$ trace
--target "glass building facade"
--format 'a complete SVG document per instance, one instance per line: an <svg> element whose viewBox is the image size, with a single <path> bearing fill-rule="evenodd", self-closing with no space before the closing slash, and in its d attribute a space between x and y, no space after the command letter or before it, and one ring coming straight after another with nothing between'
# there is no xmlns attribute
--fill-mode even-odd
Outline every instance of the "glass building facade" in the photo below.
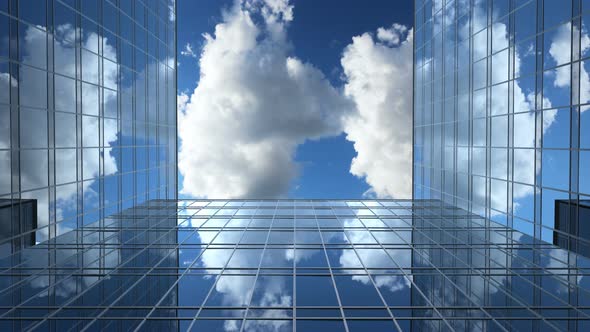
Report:
<svg viewBox="0 0 590 332"><path fill-rule="evenodd" d="M27 230L8 238L2 237L0 253L7 254L30 242L32 231L36 242L42 242L59 237L71 230L100 220L152 199L173 199L177 197L176 136L176 37L175 4L172 0L127 1L119 0L0 0L0 199L2 203L3 228ZM23 224L36 225L31 231ZM32 214L36 215L33 221L26 219Z"/></svg>
<svg viewBox="0 0 590 332"><path fill-rule="evenodd" d="M79 331L296 331L587 331L590 327L590 260L497 223L435 200L366 200L362 201L318 200L180 200L152 200L98 222L68 232L0 260L0 330Z"/></svg>
<svg viewBox="0 0 590 332"><path fill-rule="evenodd" d="M176 36L175 3L171 0L0 0L0 331L349 331L590 331L590 227L586 227L590 197L590 111L590 37L588 33L590 2L546 0L419 0L415 1L414 65L414 200L178 200L176 150Z"/></svg>
<svg viewBox="0 0 590 332"><path fill-rule="evenodd" d="M415 4L414 93L414 198L438 199L548 242L558 237L561 246L580 252L577 248L589 246L590 233L584 225L590 222L578 203L590 200L590 35L590 2L585 0L417 0ZM556 204L559 200L562 210L569 213L556 214Z"/></svg>

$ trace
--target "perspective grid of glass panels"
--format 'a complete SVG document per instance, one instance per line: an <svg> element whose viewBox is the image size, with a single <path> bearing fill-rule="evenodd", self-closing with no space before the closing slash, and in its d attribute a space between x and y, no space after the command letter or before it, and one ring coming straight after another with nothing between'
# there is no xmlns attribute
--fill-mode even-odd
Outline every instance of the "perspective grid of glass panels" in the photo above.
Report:
<svg viewBox="0 0 590 332"><path fill-rule="evenodd" d="M416 0L415 4L414 95L414 197L439 199L481 215L530 235L575 251L590 254L590 213L582 205L590 199L590 80L590 0Z"/></svg>
<svg viewBox="0 0 590 332"><path fill-rule="evenodd" d="M590 327L590 260L491 221L436 201L382 200L345 201L341 200L223 200L154 200L95 224L90 224L57 237L55 242L38 244L0 260L0 329L52 331L84 330L135 331L175 330L186 331L472 331L587 331Z"/></svg>
<svg viewBox="0 0 590 332"><path fill-rule="evenodd" d="M108 0L21 0L17 1L0 1L0 217L0 253L12 252L60 235L151 199L173 199L177 198L176 135L176 37L175 4L173 0L144 0L130 1Z"/></svg>

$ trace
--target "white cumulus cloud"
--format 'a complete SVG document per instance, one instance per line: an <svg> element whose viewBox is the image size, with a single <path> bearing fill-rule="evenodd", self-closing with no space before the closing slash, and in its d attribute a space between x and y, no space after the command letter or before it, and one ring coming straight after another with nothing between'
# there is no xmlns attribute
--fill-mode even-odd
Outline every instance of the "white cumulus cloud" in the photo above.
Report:
<svg viewBox="0 0 590 332"><path fill-rule="evenodd" d="M353 142L357 155L352 162L350 170L352 174L364 178L371 187L371 192L380 197L406 198L411 196L412 138L412 32L403 25L394 24L390 29L379 28L376 39L369 32L353 38L353 42L345 48L341 61L346 81L345 94L354 101L357 111L345 118L344 127L348 140Z"/></svg>
<svg viewBox="0 0 590 332"><path fill-rule="evenodd" d="M350 173L365 180L371 188L367 193L382 197L411 197L412 133L412 30L405 26L397 24L355 37L343 51L340 61L344 73L342 87L333 87L319 69L294 57L286 31L293 18L293 7L288 0L236 0L231 8L223 13L223 18L212 34L204 34L204 45L199 56L200 78L195 91L178 95L180 149L179 156L179 169L183 177L182 194L200 197L280 197L286 194L299 169L293 157L297 146L307 140L345 133L348 140L353 142L357 155L351 162ZM189 46L184 52L194 54Z"/></svg>
<svg viewBox="0 0 590 332"><path fill-rule="evenodd" d="M406 26L395 23L389 29L381 27L377 29L377 39L392 46L397 46L401 42L404 35L408 32L408 28Z"/></svg>
<svg viewBox="0 0 590 332"><path fill-rule="evenodd" d="M196 58L197 56L197 55L194 51L192 45L189 43L187 43L184 48L181 52L181 55L189 57Z"/></svg>
<svg viewBox="0 0 590 332"><path fill-rule="evenodd" d="M184 178L182 193L202 197L277 197L286 193L292 180L298 173L298 166L293 160L296 147L307 140L338 134L341 130L341 116L352 109L353 105L327 81L321 70L290 55L292 47L286 38L287 23L292 20L292 8L287 1L262 1L237 1L230 10L224 13L222 22L217 25L213 34L204 34L205 42L200 58L200 80L195 90L189 95L179 97L179 133L181 144L179 155L179 169Z"/></svg>

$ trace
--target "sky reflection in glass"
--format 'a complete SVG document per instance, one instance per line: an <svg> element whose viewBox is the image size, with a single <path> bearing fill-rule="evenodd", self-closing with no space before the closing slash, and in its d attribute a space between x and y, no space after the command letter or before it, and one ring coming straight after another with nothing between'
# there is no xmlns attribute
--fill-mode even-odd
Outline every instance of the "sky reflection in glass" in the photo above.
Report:
<svg viewBox="0 0 590 332"><path fill-rule="evenodd" d="M215 201L216 211L199 214L204 204L196 201L156 201L110 218L107 228L89 227L61 235L55 244L43 243L1 260L0 289L0 327L5 330L33 328L47 330L81 327L117 330L136 329L202 329L216 331L268 331L321 328L327 331L354 330L396 331L407 330L531 328L566 330L575 327L585 330L590 320L584 306L590 296L589 259L458 209L433 201L416 201L408 208L409 201L366 201L372 204L384 204L392 214L372 217L370 221L340 223L340 228L321 229L323 223L334 225L339 216L336 210L342 201L297 201L297 206L334 211L332 218L322 214L311 215L297 223L283 218L260 218L257 214L237 216L235 222L217 211L247 203L252 212L262 209L283 209L276 201Z"/></svg>

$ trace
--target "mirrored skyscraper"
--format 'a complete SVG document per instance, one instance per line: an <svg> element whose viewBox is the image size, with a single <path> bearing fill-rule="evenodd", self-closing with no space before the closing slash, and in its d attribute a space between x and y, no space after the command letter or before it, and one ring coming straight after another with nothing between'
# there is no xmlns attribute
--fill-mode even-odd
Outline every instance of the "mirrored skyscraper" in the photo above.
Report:
<svg viewBox="0 0 590 332"><path fill-rule="evenodd" d="M96 331L349 331L588 331L590 319L587 307L590 298L589 259L436 200L215 200L153 200L97 223L58 236L53 243L42 243L0 260L0 330L63 331L71 330Z"/></svg>
<svg viewBox="0 0 590 332"><path fill-rule="evenodd" d="M170 0L13 0L0 2L0 275L0 331L432 331L590 331L590 249L588 167L590 86L585 57L590 55L590 38L587 34L586 2L535 0L417 0L415 5L414 94L414 199L321 200L297 199L178 199L176 179L176 39L175 3Z"/></svg>
<svg viewBox="0 0 590 332"><path fill-rule="evenodd" d="M590 1L538 0L467 0L445 1L416 0L415 5L414 164L414 198L430 198L442 200L549 242L558 237L562 246L569 249L588 245L590 237L581 230L588 221L581 217L579 202L590 200L590 60ZM559 200L562 212L568 204L567 212L556 216L556 204Z"/></svg>
<svg viewBox="0 0 590 332"><path fill-rule="evenodd" d="M4 217L7 203L13 229L23 225L22 217L29 214L22 202L34 201L36 227L21 234L27 243L34 231L36 242L42 242L149 200L176 198L176 39L175 4L170 0L121 1L117 0L22 0L0 2L0 192Z"/></svg>

